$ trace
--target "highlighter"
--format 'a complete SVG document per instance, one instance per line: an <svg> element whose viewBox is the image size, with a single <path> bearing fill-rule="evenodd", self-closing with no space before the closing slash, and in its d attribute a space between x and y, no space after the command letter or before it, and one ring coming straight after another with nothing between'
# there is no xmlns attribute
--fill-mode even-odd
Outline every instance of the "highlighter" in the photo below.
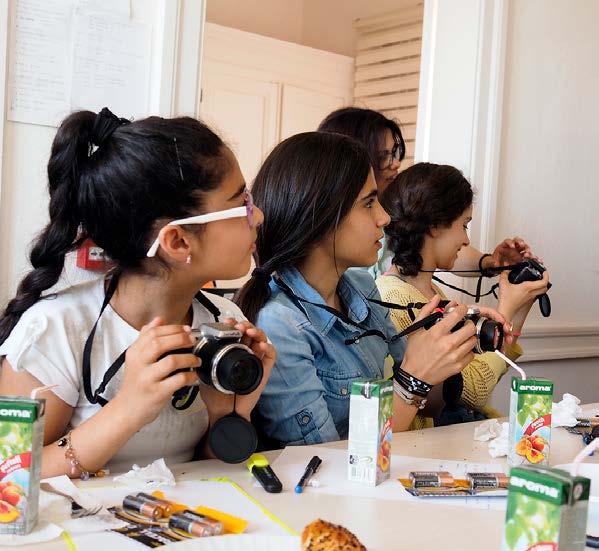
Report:
<svg viewBox="0 0 599 551"><path fill-rule="evenodd" d="M260 483L268 493L280 493L282 490L282 484L272 469L266 457L261 454L252 454L246 464L248 469Z"/></svg>

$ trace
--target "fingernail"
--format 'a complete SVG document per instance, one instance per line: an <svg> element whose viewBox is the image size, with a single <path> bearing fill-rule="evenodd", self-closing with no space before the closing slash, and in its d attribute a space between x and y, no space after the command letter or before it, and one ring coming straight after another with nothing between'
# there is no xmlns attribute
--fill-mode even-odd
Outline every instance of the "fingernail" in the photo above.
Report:
<svg viewBox="0 0 599 551"><path fill-rule="evenodd" d="M189 325L184 325L183 328L183 330L189 333L193 330L192 329Z"/></svg>

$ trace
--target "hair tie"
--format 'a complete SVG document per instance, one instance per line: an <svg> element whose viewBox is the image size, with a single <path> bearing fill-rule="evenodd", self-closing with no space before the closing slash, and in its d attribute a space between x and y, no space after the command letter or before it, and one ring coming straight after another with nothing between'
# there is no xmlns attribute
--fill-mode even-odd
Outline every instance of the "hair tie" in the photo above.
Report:
<svg viewBox="0 0 599 551"><path fill-rule="evenodd" d="M257 267L252 272L252 278L254 278L260 281L262 281L268 284L271 280L272 279L270 271L267 270L263 268Z"/></svg>
<svg viewBox="0 0 599 551"><path fill-rule="evenodd" d="M96 116L91 133L91 138L88 152L88 156L91 157L99 147L103 145L112 135L117 128L122 125L130 124L131 121L127 119L118 117L114 114L105 106Z"/></svg>

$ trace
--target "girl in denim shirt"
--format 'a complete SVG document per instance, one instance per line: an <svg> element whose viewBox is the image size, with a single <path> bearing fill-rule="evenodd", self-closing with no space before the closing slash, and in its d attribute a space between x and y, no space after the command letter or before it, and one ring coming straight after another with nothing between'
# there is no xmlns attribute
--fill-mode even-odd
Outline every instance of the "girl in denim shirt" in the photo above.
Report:
<svg viewBox="0 0 599 551"><path fill-rule="evenodd" d="M258 230L257 248L258 266L238 297L238 303L251 321L259 323L277 349L278 356L270 378L258 404L255 421L272 445L311 444L348 438L350 385L357 378L380 378L384 376L387 355L407 374L429 385L435 385L458 373L471 361L475 330L471 322L452 334L451 329L466 313L466 307L459 307L428 331L417 331L407 341L401 339L390 345L377 336L364 337L354 344L346 345L345 341L364 328L380 330L388 336L395 334L387 309L368 300L380 298L374 282L368 273L347 269L369 266L375 262L389 217L378 202L376 185L368 154L362 145L350 137L324 132L310 132L291 137L277 146L262 165L253 186L254 201L264 211L265 222ZM412 400L402 390L394 399L394 431L406 430L418 410L419 399ZM421 317L430 314L439 303L436 296L421 312Z"/></svg>

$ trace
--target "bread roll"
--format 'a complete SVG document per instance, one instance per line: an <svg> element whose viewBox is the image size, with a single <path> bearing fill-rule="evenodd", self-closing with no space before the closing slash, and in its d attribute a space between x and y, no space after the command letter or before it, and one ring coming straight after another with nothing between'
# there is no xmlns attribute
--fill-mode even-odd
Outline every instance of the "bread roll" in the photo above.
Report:
<svg viewBox="0 0 599 551"><path fill-rule="evenodd" d="M364 547L354 534L342 526L334 524L318 519L305 527L302 534L302 551L367 551L365 545Z"/></svg>

